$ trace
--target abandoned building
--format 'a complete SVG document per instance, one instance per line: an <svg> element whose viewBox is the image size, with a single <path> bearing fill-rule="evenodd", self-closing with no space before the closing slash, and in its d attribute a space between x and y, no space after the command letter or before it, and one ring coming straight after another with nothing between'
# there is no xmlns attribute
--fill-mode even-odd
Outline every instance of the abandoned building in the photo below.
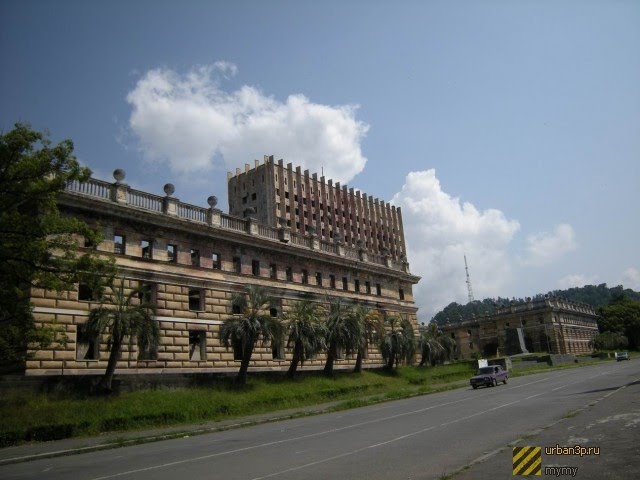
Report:
<svg viewBox="0 0 640 480"><path fill-rule="evenodd" d="M492 314L464 320L459 323L442 325L442 331L456 340L459 358L489 357L496 355L514 355L522 353L545 352L555 354L581 354L593 352L593 339L598 334L597 315L594 308L588 305L567 301L562 298L548 298L529 300L523 303L501 306Z"/></svg>
<svg viewBox="0 0 640 480"><path fill-rule="evenodd" d="M163 196L135 190L124 183L124 171L114 171L115 183L92 179L85 183L71 183L58 200L61 213L81 219L104 234L100 245L86 245L79 238L80 250L94 249L102 256L114 257L127 290L142 287L142 294L155 305L161 334L160 345L152 351L140 351L135 343L125 345L115 373L204 373L237 371L242 352L222 346L218 333L223 320L239 313L232 310L231 297L249 285L262 286L278 303L268 312L275 317L287 312L293 302L305 298L325 304L332 298L361 302L380 312L405 316L417 327L416 308L411 290L420 278L411 274L406 256L400 209L352 191L313 175L267 157L263 165L228 178L230 215L216 209L217 199L211 195L208 209L180 202L171 184L165 185ZM27 375L71 375L104 373L108 358L106 337L90 338L85 328L90 310L99 305L88 287L81 284L74 290L61 293L32 289L34 318L41 324L55 324L65 332L68 341L34 353L25 365ZM253 370L286 370L293 354L289 349L258 343L249 366ZM377 346L370 345L363 366L379 366L383 362ZM323 353L305 363L304 368L318 368L325 362ZM353 365L355 358L339 358L335 368Z"/></svg>

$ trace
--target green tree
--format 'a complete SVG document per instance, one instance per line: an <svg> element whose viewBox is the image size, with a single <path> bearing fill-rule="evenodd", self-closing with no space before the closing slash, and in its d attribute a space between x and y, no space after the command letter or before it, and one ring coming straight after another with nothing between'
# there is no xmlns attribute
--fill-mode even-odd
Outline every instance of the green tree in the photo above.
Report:
<svg viewBox="0 0 640 480"><path fill-rule="evenodd" d="M303 365L305 361L325 348L326 327L320 320L320 309L318 304L309 300L305 299L293 304L290 310L284 317L284 324L287 340L287 346L293 349L293 357L287 374L289 378L294 378L299 364Z"/></svg>
<svg viewBox="0 0 640 480"><path fill-rule="evenodd" d="M327 356L324 368L324 374L329 376L333 374L335 360L342 355L348 355L353 354L357 350L360 343L362 332L359 325L353 319L351 312L351 307L345 304L339 298L330 300L327 314L326 327L326 333Z"/></svg>
<svg viewBox="0 0 640 480"><path fill-rule="evenodd" d="M384 329L380 317L377 312L361 303L356 303L351 310L352 321L358 325L357 330L359 331L357 349L357 356L354 368L354 373L360 373L362 369L362 361L370 343L376 343Z"/></svg>
<svg viewBox="0 0 640 480"><path fill-rule="evenodd" d="M13 130L0 136L0 254L0 362L1 366L24 364L28 350L45 348L56 340L56 329L50 326L37 327L33 317L29 296L33 287L56 291L71 290L82 274L109 272L112 264L98 259L91 254L79 255L76 234L96 244L100 237L85 224L77 219L61 216L57 206L57 198L70 181L86 181L90 175L90 170L81 166L73 155L73 143L66 139L54 147L46 135L32 130L29 125L17 123Z"/></svg>
<svg viewBox="0 0 640 480"><path fill-rule="evenodd" d="M220 337L223 344L226 348L233 347L241 356L241 365L236 379L237 383L242 385L246 384L248 369L255 346L258 341L269 342L276 347L281 344L283 335L282 324L279 319L270 315L270 309L275 301L260 287L249 285L244 292L235 294L232 298L232 307L234 312L238 312L238 316L228 317L223 323L220 329Z"/></svg>
<svg viewBox="0 0 640 480"><path fill-rule="evenodd" d="M621 332L616 332L606 331L595 336L592 342L593 347L598 350L607 350L626 349L629 344L628 339Z"/></svg>
<svg viewBox="0 0 640 480"><path fill-rule="evenodd" d="M631 300L622 295L614 299L613 303L598 310L601 317L599 321L599 328L602 333L609 331L612 332L622 332L627 338L629 343L629 347L633 349L640 349L640 301Z"/></svg>
<svg viewBox="0 0 640 480"><path fill-rule="evenodd" d="M159 342L160 333L157 321L154 319L155 309L148 301L141 288L132 289L128 294L125 289L125 280L121 278L117 286L114 278L108 283L108 287L111 292L106 298L102 298L100 306L90 311L87 327L87 333L94 338L104 334L108 335L107 343L109 352L108 364L104 375L99 385L100 391L108 392L112 391L112 382L117 363L120 359L124 342L128 338L130 347L136 342L140 352L155 351Z"/></svg>
<svg viewBox="0 0 640 480"><path fill-rule="evenodd" d="M383 358L386 362L386 369L391 371L397 366L404 362L408 364L412 362L415 351L415 335L413 327L409 321L401 316L396 316L393 315L384 317L383 322L386 329L384 335L382 336L380 348Z"/></svg>
<svg viewBox="0 0 640 480"><path fill-rule="evenodd" d="M427 363L433 366L446 360L450 360L455 352L456 348L455 340L443 334L436 322L432 321L420 335L419 342L419 349L421 353L421 360L419 366L423 366Z"/></svg>

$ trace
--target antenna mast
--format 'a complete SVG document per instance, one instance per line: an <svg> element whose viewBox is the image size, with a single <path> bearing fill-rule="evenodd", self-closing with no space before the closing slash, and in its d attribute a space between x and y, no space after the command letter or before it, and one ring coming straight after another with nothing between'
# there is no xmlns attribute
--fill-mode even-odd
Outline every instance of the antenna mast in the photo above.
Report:
<svg viewBox="0 0 640 480"><path fill-rule="evenodd" d="M473 303L474 299L472 288L470 277L467 263L466 254L464 256L465 265L466 277L466 282L468 290L468 301Z"/></svg>

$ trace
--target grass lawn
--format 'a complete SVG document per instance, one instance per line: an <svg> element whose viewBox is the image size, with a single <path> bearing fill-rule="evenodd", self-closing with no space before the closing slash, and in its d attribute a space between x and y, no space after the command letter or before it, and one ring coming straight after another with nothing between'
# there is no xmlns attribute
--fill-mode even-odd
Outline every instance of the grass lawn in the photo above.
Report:
<svg viewBox="0 0 640 480"><path fill-rule="evenodd" d="M0 447L28 441L42 441L120 431L222 420L334 401L340 402L335 408L349 408L375 402L454 388L453 382L469 379L476 370L468 362L428 368L402 367L394 374L378 371L365 371L360 374L337 372L333 378L326 378L319 374L304 373L297 380L289 380L283 375L253 376L246 387L238 388L229 378L207 387L144 390L105 397L86 396L76 393L38 393L16 392L3 396L0 400ZM535 366L535 372L546 368ZM519 370L517 376L527 372Z"/></svg>

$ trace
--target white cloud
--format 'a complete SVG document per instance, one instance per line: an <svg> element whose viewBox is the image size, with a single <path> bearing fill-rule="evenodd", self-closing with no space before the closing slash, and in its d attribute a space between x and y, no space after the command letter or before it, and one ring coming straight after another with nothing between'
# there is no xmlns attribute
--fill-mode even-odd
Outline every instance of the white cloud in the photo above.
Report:
<svg viewBox="0 0 640 480"><path fill-rule="evenodd" d="M557 282L558 289L567 289L575 287L582 287L586 285L595 285L598 283L598 279L597 275L570 274L564 277Z"/></svg>
<svg viewBox="0 0 640 480"><path fill-rule="evenodd" d="M553 233L544 232L528 236L526 249L527 255L523 262L526 266L543 266L552 263L560 258L567 253L576 249L577 245L573 228L568 224L558 224Z"/></svg>
<svg viewBox="0 0 640 480"><path fill-rule="evenodd" d="M126 98L132 108L129 124L148 160L158 162L166 162L175 173L191 176L201 176L203 169L210 169L217 155L221 155L229 171L269 154L317 172L323 167L325 176L344 183L350 180L365 167L366 159L362 154L360 144L370 127L355 118L357 106L349 105L330 106L313 103L302 94L289 95L284 103L252 86L244 85L234 91L228 92L221 87L221 80L237 74L237 66L227 62L218 62L211 66L195 68L183 75L166 68L152 69L142 76Z"/></svg>
<svg viewBox="0 0 640 480"><path fill-rule="evenodd" d="M640 290L640 271L634 267L630 267L624 271L622 276L622 280L621 284L626 288L630 288L637 291Z"/></svg>
<svg viewBox="0 0 640 480"><path fill-rule="evenodd" d="M425 320L452 301L467 303L467 292L463 255L467 255L475 299L500 295L512 279L511 266L507 252L507 247L520 226L517 220L508 220L501 211L493 209L480 211L472 204L453 197L443 191L434 169L409 173L401 190L392 200L395 205L401 207L412 272L423 277L414 292L419 307L421 319Z"/></svg>

